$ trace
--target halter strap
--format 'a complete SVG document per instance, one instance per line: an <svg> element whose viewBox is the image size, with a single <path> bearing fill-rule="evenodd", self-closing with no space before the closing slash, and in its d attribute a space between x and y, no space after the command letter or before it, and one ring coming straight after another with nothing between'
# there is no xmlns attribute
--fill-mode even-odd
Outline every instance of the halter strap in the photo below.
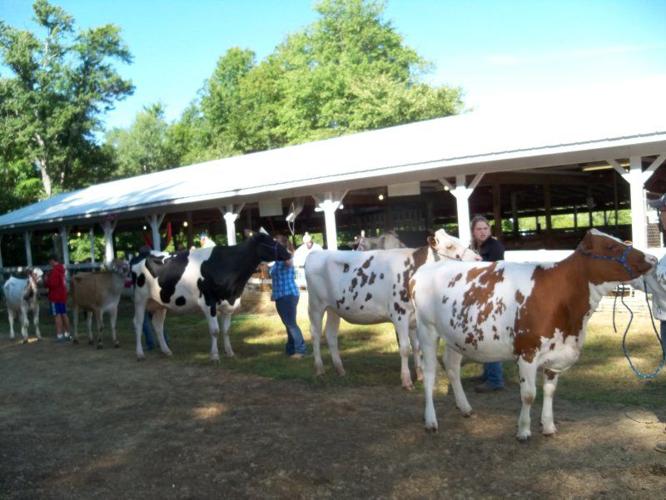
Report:
<svg viewBox="0 0 666 500"><path fill-rule="evenodd" d="M633 249L633 245L628 245L620 257L599 255L584 251L582 248L578 247L577 249L583 256L589 257L593 259L604 260L608 260L616 262L622 265L629 274L630 279L633 279L638 276L634 274L633 270L631 268L628 264L628 259L627 259L629 252Z"/></svg>

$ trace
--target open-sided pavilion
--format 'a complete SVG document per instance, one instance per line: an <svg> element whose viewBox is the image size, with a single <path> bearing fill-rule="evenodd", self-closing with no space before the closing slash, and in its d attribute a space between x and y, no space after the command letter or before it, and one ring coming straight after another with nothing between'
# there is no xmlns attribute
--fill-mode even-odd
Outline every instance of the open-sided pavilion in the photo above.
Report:
<svg viewBox="0 0 666 500"><path fill-rule="evenodd" d="M113 258L114 231L150 228L155 249L160 250L160 227L167 221L187 229L191 246L193 229L224 222L228 244L235 244L239 230L261 225L286 230L288 219L299 231L323 232L328 248L337 248L338 231L401 229L416 232L446 224L457 229L462 240L469 240L470 213L483 213L495 221L494 234L504 239L508 249L573 249L580 234L554 231L551 216L564 213L591 218L592 210L604 212L604 226L624 238L631 238L638 248L661 246L659 235L650 238L646 191L666 157L666 100L643 97L632 102L610 102L602 100L572 109L535 109L518 114L473 112L197 164L95 185L76 191L64 193L0 216L0 268L2 264L1 244L9 238L23 238L26 265L32 265L32 236L38 232L59 233L64 263L69 264L68 238L71 231L101 227L105 238L105 259ZM525 236L518 223L522 217L543 216L546 225ZM631 209L631 227L618 224L617 211Z"/></svg>

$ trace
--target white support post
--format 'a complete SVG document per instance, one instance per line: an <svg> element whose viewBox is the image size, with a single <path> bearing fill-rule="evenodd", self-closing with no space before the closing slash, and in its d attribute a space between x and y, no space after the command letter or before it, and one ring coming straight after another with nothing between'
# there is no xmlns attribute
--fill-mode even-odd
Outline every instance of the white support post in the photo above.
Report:
<svg viewBox="0 0 666 500"><path fill-rule="evenodd" d="M152 234L153 248L154 251L159 252L161 251L161 241L159 229L164 219L165 214L152 214L146 217L146 221L150 224Z"/></svg>
<svg viewBox="0 0 666 500"><path fill-rule="evenodd" d="M96 263L95 250L95 240L94 229L92 226L89 230L90 246L91 263Z"/></svg>
<svg viewBox="0 0 666 500"><path fill-rule="evenodd" d="M227 242L228 246L234 246L237 244L235 222L238 218L245 204L243 203L239 205L226 205L220 208L219 209L225 222L227 237Z"/></svg>
<svg viewBox="0 0 666 500"><path fill-rule="evenodd" d="M100 223L104 233L105 247L105 257L104 262L108 265L112 262L114 258L113 237L113 233L115 229L117 221L115 220L106 220Z"/></svg>
<svg viewBox="0 0 666 500"><path fill-rule="evenodd" d="M61 241L62 255L63 259L63 263L66 269L70 265L69 253L69 247L68 243L69 235L69 228L63 224L59 229Z"/></svg>
<svg viewBox="0 0 666 500"><path fill-rule="evenodd" d="M312 195L318 205L316 211L323 211L325 220L326 244L326 248L330 250L337 250L337 232L335 216L335 212L342 204L344 197L348 191L342 192L328 192L318 195Z"/></svg>
<svg viewBox="0 0 666 500"><path fill-rule="evenodd" d="M620 175L630 186L630 193L632 224L632 241L635 246L641 249L647 249L648 244L647 237L647 218L644 185L645 183L666 159L666 153L662 153L651 163L645 171L642 170L642 157L638 156L631 156L628 173L616 160L612 159L606 160Z"/></svg>
<svg viewBox="0 0 666 500"><path fill-rule="evenodd" d="M31 248L31 244L32 232L30 231L25 231L24 233L24 237L26 257L26 265L31 268L33 264Z"/></svg>
<svg viewBox="0 0 666 500"><path fill-rule="evenodd" d="M483 177L485 173L478 173L467 188L465 185L465 175L456 175L456 185L452 186L446 179L438 179L449 192L456 198L458 221L458 227L459 237L464 245L469 245L471 241L470 216L468 199Z"/></svg>
<svg viewBox="0 0 666 500"><path fill-rule="evenodd" d="M0 270L1 272L4 267L2 253L2 242L4 234L0 233ZM0 273L0 278L2 278L2 276Z"/></svg>

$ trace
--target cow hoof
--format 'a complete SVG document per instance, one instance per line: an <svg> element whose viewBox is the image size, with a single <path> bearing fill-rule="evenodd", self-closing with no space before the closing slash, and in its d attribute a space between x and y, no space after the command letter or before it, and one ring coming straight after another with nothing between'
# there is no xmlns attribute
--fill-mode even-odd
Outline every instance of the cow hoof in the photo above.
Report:
<svg viewBox="0 0 666 500"><path fill-rule="evenodd" d="M163 354L168 357L174 356L173 355L172 351L168 350L167 351L163 351Z"/></svg>
<svg viewBox="0 0 666 500"><path fill-rule="evenodd" d="M120 344L119 342L115 342L114 344L114 348L120 348Z"/></svg>
<svg viewBox="0 0 666 500"><path fill-rule="evenodd" d="M464 418L470 418L474 416L474 414L472 410L471 409L468 411L462 411L461 409L461 413Z"/></svg>
<svg viewBox="0 0 666 500"><path fill-rule="evenodd" d="M402 385L403 389L404 389L411 392L412 391L416 388L415 387L412 383L406 384L403 383Z"/></svg>
<svg viewBox="0 0 666 500"><path fill-rule="evenodd" d="M137 361L139 362L144 361L146 360L145 356L141 355L143 356L137 356Z"/></svg>
<svg viewBox="0 0 666 500"><path fill-rule="evenodd" d="M530 437L530 436L529 432L528 434L517 434L517 436L516 437L519 442L523 443L527 443Z"/></svg>
<svg viewBox="0 0 666 500"><path fill-rule="evenodd" d="M438 428L437 425L426 425L425 428L425 432L428 433L434 434L438 432Z"/></svg>
<svg viewBox="0 0 666 500"><path fill-rule="evenodd" d="M346 373L343 367L336 367L336 371L339 376L345 376L346 374Z"/></svg>
<svg viewBox="0 0 666 500"><path fill-rule="evenodd" d="M22 339L21 344L28 344L28 339Z"/></svg>
<svg viewBox="0 0 666 500"><path fill-rule="evenodd" d="M103 349L103 344L97 344L96 348L99 350Z"/></svg>
<svg viewBox="0 0 666 500"><path fill-rule="evenodd" d="M211 356L211 362L218 364L220 363L220 359L219 356Z"/></svg>
<svg viewBox="0 0 666 500"><path fill-rule="evenodd" d="M542 432L543 436L548 437L553 437L556 433L556 429L554 426L551 428L544 428Z"/></svg>
<svg viewBox="0 0 666 500"><path fill-rule="evenodd" d="M88 343L88 345L94 345L94 341L93 340L89 340Z"/></svg>
<svg viewBox="0 0 666 500"><path fill-rule="evenodd" d="M72 341L73 344L77 344L77 345L79 344L79 340L76 338L75 337Z"/></svg>

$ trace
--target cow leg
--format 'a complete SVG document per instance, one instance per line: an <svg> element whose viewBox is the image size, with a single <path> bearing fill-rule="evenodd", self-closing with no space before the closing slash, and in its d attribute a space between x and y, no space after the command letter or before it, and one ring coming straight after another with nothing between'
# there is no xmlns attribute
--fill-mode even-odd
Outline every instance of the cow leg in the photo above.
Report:
<svg viewBox="0 0 666 500"><path fill-rule="evenodd" d="M94 339L92 327L92 321L93 317L92 315L92 311L87 311L85 312L86 316L86 321L88 336L88 344L90 345L94 345Z"/></svg>
<svg viewBox="0 0 666 500"><path fill-rule="evenodd" d="M413 390L414 386L412 382L409 366L410 340L408 321L405 319L402 321L394 323L397 339L398 339L401 362L401 375L402 387L407 390Z"/></svg>
<svg viewBox="0 0 666 500"><path fill-rule="evenodd" d="M223 313L220 319L223 342L226 356L229 357L233 357L234 353L231 345L229 335L229 331L231 323L231 313Z"/></svg>
<svg viewBox="0 0 666 500"><path fill-rule="evenodd" d="M424 385L425 397L425 411L424 418L426 431L437 432L438 426L433 397L436 379L437 359L437 332L431 327L422 324L418 326L418 336L423 358Z"/></svg>
<svg viewBox="0 0 666 500"><path fill-rule="evenodd" d="M546 436L553 436L556 432L556 427L554 423L553 404L553 398L557 385L559 374L547 369L543 373L544 378L543 383L543 403L541 420L542 426L542 433Z"/></svg>
<svg viewBox="0 0 666 500"><path fill-rule="evenodd" d="M209 331L211 339L211 344L210 359L215 362L219 362L218 340L218 336L220 328L217 316L211 316L206 309L205 313L208 321Z"/></svg>
<svg viewBox="0 0 666 500"><path fill-rule="evenodd" d="M168 346L165 340L164 335L164 324L166 316L166 309L157 309L153 314L152 322L154 327L161 350L164 354L168 356L172 356L172 352Z"/></svg>
<svg viewBox="0 0 666 500"><path fill-rule="evenodd" d="M144 321L144 317L146 313L145 308L145 303L141 303L135 300L135 309L133 321L135 330L136 352L137 360L140 361L145 360L145 355L143 350L142 341L142 334Z"/></svg>
<svg viewBox="0 0 666 500"><path fill-rule="evenodd" d="M15 336L14 325L14 319L15 313L9 306L8 308L8 320L10 328L10 339L14 340Z"/></svg>
<svg viewBox="0 0 666 500"><path fill-rule="evenodd" d="M20 315L21 317L21 334L23 338L22 342L27 344L28 338L28 327L29 323L27 309L26 307L21 307Z"/></svg>
<svg viewBox="0 0 666 500"><path fill-rule="evenodd" d="M102 338L103 334L103 321L102 312L100 309L96 309L94 312L96 322L97 340L97 349L103 349L103 342Z"/></svg>
<svg viewBox="0 0 666 500"><path fill-rule="evenodd" d="M525 441L531 437L531 419L530 415L531 407L536 396L536 385L537 365L535 361L528 362L521 356L518 361L518 365L520 380L520 388L522 404L520 415L518 421L518 426L517 439L520 441Z"/></svg>
<svg viewBox="0 0 666 500"><path fill-rule="evenodd" d="M120 344L117 338L117 329L116 331L117 322L118 306L112 308L109 312L110 320L110 324L112 335L113 340L114 348L119 348Z"/></svg>
<svg viewBox="0 0 666 500"><path fill-rule="evenodd" d="M324 310L316 306L315 302L316 298L312 295L309 299L308 313L310 322L310 331L313 349L313 353L315 372L317 376L323 375L325 371L322 360L320 347ZM331 314L330 312L326 314Z"/></svg>
<svg viewBox="0 0 666 500"><path fill-rule="evenodd" d="M39 327L39 314L40 310L38 301L36 302L33 309L33 324L35 328L36 335L38 339L42 339L42 336Z"/></svg>
<svg viewBox="0 0 666 500"><path fill-rule="evenodd" d="M464 417L469 417L472 413L472 408L467 399L461 381L460 373L461 363L463 355L454 350L449 348L447 343L444 350L443 360L447 375L453 391L457 407L462 413Z"/></svg>
<svg viewBox="0 0 666 500"><path fill-rule="evenodd" d="M414 364L415 371L417 380L422 381L423 379L423 370L421 364L421 352L416 331L416 327L415 314L412 314L410 319L409 328L409 337L412 349Z"/></svg>
<svg viewBox="0 0 666 500"><path fill-rule="evenodd" d="M339 352L338 343L338 333L340 321L340 317L336 314L329 310L327 313L326 326L325 328L327 341L329 348L333 364L339 376L344 376L345 372Z"/></svg>

